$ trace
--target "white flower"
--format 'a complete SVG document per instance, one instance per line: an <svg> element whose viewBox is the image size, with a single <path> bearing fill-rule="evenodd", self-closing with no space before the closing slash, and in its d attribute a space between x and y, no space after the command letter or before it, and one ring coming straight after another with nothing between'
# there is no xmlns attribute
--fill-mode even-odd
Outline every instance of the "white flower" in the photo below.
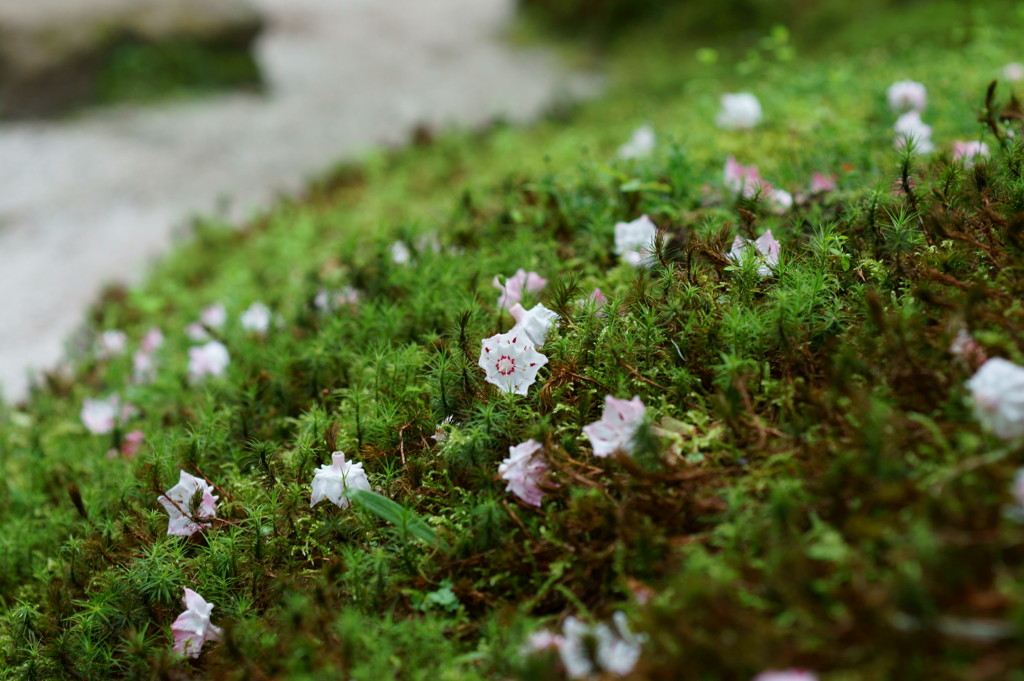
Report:
<svg viewBox="0 0 1024 681"><path fill-rule="evenodd" d="M1016 505L1013 513L1018 517L1024 514L1024 468L1021 468L1016 471L1013 484L1011 489Z"/></svg>
<svg viewBox="0 0 1024 681"><path fill-rule="evenodd" d="M653 128L648 125L644 125L634 131L628 141L619 147L617 154L620 159L635 159L648 156L654 149L656 142L656 137Z"/></svg>
<svg viewBox="0 0 1024 681"><path fill-rule="evenodd" d="M215 303L203 309L201 313L200 320L202 324L209 328L216 329L223 327L227 319L227 314L224 305L220 303Z"/></svg>
<svg viewBox="0 0 1024 681"><path fill-rule="evenodd" d="M817 681L818 677L814 674L808 671L796 669L790 669L781 671L769 670L759 673L752 681Z"/></svg>
<svg viewBox="0 0 1024 681"><path fill-rule="evenodd" d="M911 110L899 117L894 126L896 134L895 147L902 150L912 139L914 151L918 153L931 153L935 147L931 140L932 127L922 122L919 111Z"/></svg>
<svg viewBox="0 0 1024 681"><path fill-rule="evenodd" d="M271 311L263 302L254 302L241 316L240 321L241 325L245 330L259 334L265 334L268 330L270 326L272 315Z"/></svg>
<svg viewBox="0 0 1024 681"><path fill-rule="evenodd" d="M926 107L927 95L925 86L918 82L906 80L893 83L887 90L887 98L889 106L894 113L900 113L908 111L914 111L921 112Z"/></svg>
<svg viewBox="0 0 1024 681"><path fill-rule="evenodd" d="M631 673L640 657L645 636L633 634L629 628L625 614L620 611L613 615L615 630L605 624L599 624L593 632L597 640L597 648L596 655L598 664L604 671L621 676Z"/></svg>
<svg viewBox="0 0 1024 681"><path fill-rule="evenodd" d="M563 665L569 678L574 679L584 678L600 670L620 677L631 673L640 657L642 645L646 637L633 634L628 627L624 613L616 612L614 616L615 630L604 623L591 627L571 616L565 619L561 640L555 639ZM591 642L593 643L594 655L591 655Z"/></svg>
<svg viewBox="0 0 1024 681"><path fill-rule="evenodd" d="M186 610L178 616L172 625L172 632L174 640L173 652L195 658L199 656L204 643L208 641L219 641L223 631L211 623L211 617L213 606L197 593L185 587L183 601Z"/></svg>
<svg viewBox="0 0 1024 681"><path fill-rule="evenodd" d="M104 400L96 399L85 399L80 414L81 421L88 431L93 434L100 435L110 433L121 422L128 420L135 412L135 408L129 404L121 406L120 399L116 393Z"/></svg>
<svg viewBox="0 0 1024 681"><path fill-rule="evenodd" d="M396 241L390 245L391 258L393 263L401 265L407 264L411 258L411 252L407 245L401 241Z"/></svg>
<svg viewBox="0 0 1024 681"><path fill-rule="evenodd" d="M735 93L721 95L721 108L716 117L716 124L720 127L726 129L750 129L757 125L762 119L762 110L758 99L752 93Z"/></svg>
<svg viewBox="0 0 1024 681"><path fill-rule="evenodd" d="M97 354L101 359L107 359L119 356L123 354L125 350L127 342L127 336L123 331L117 330L108 330L99 335Z"/></svg>
<svg viewBox="0 0 1024 681"><path fill-rule="evenodd" d="M342 508L349 508L350 500L343 494L348 488L370 491L370 485L362 463L346 462L344 452L339 451L332 454L332 463L323 465L316 471L312 483L312 489L310 505L311 508L325 499Z"/></svg>
<svg viewBox="0 0 1024 681"><path fill-rule="evenodd" d="M519 655L532 655L547 650L553 649L557 650L560 649L564 642L563 636L545 630L540 630L531 633L528 637L527 641L519 648Z"/></svg>
<svg viewBox="0 0 1024 681"><path fill-rule="evenodd" d="M753 241L741 236L735 238L730 250L726 257L735 262L740 263L746 257L748 252L755 253L763 262L758 267L758 274L763 277L768 276L778 263L781 250L781 245L773 236L770 228L760 237Z"/></svg>
<svg viewBox="0 0 1024 681"><path fill-rule="evenodd" d="M221 342L213 340L201 346L195 346L189 349L189 361L188 372L190 381L194 383L200 381L207 375L218 376L222 375L230 362L228 350Z"/></svg>
<svg viewBox="0 0 1024 681"><path fill-rule="evenodd" d="M794 200L790 193L781 189L773 188L768 194L768 202L770 207L776 212L780 214L784 214L792 207Z"/></svg>
<svg viewBox="0 0 1024 681"><path fill-rule="evenodd" d="M147 353L153 353L163 345L164 341L164 336L160 328L152 328L143 336L140 342L140 351Z"/></svg>
<svg viewBox="0 0 1024 681"><path fill-rule="evenodd" d="M1024 64L1017 62L1007 64L1004 68L1002 72L1005 79L1011 82L1014 82L1024 80Z"/></svg>
<svg viewBox="0 0 1024 681"><path fill-rule="evenodd" d="M1002 358L991 358L986 361L966 384L971 393L976 417L983 427L992 432L1001 439L1010 440L1024 435L1024 368Z"/></svg>
<svg viewBox="0 0 1024 681"><path fill-rule="evenodd" d="M529 388L535 381L539 369L547 363L547 357L537 351L527 335L515 328L508 333L496 335L482 340L482 347L478 365L485 371L487 382L494 384L504 392L526 395Z"/></svg>
<svg viewBox="0 0 1024 681"><path fill-rule="evenodd" d="M632 400L619 399L607 394L601 419L584 427L583 431L591 442L594 455L600 457L607 457L619 450L631 454L634 446L633 440L645 416L645 406L639 397L635 395Z"/></svg>
<svg viewBox="0 0 1024 681"><path fill-rule="evenodd" d="M448 436L447 430L453 422L453 415L449 415L439 423L435 428L435 433L430 437L440 444L444 443L447 440Z"/></svg>
<svg viewBox="0 0 1024 681"><path fill-rule="evenodd" d="M216 517L216 504L218 497L214 495L214 487L202 479L191 475L181 469L178 483L157 499L169 514L167 535L190 536L204 527L210 527L209 522L195 522L189 517L191 500L201 490L202 495L198 506L195 510L195 517L201 521Z"/></svg>
<svg viewBox="0 0 1024 681"><path fill-rule="evenodd" d="M973 166L978 159L989 158L990 154L988 146L984 142L976 141L972 141L966 142L958 141L953 144L953 158L962 162L966 168Z"/></svg>
<svg viewBox="0 0 1024 681"><path fill-rule="evenodd" d="M338 291L329 291L323 288L319 290L314 299L314 306L319 310L323 312L330 312L335 310L342 306L352 306L358 303L360 298L360 292L351 286L346 286Z"/></svg>
<svg viewBox="0 0 1024 681"><path fill-rule="evenodd" d="M132 377L132 382L139 384L147 384L152 382L156 376L156 367L154 358L152 353L147 353L140 349L133 354L132 361L133 366Z"/></svg>
<svg viewBox="0 0 1024 681"><path fill-rule="evenodd" d="M633 266L649 263L653 258L657 233L657 227L646 214L630 222L618 222L615 226L615 253L621 257L624 262Z"/></svg>
<svg viewBox="0 0 1024 681"><path fill-rule="evenodd" d="M514 333L516 329L521 329L533 343L537 347L541 347L544 343L550 330L556 323L559 318L558 314L541 304L536 305L527 312L518 302L511 308L510 312L516 321L516 325L510 333Z"/></svg>
<svg viewBox="0 0 1024 681"><path fill-rule="evenodd" d="M512 492L526 503L540 507L544 493L539 485L548 469L547 463L539 453L542 448L541 444L532 439L515 446L509 448L509 456L500 463L498 469L499 476L507 482L506 491Z"/></svg>

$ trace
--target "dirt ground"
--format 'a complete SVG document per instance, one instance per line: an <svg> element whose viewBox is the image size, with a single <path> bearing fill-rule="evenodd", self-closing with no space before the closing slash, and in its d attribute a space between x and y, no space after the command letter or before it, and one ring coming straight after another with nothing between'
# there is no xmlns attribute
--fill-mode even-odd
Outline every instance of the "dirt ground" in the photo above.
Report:
<svg viewBox="0 0 1024 681"><path fill-rule="evenodd" d="M258 47L258 58L270 86L267 95L231 94L195 102L91 112L64 121L0 124L0 290L5 292L0 323L0 386L7 401L24 397L31 370L53 366L64 354L64 342L83 321L83 314L105 282L137 282L153 260L184 234L191 215L217 213L237 222L268 205L277 196L299 189L307 179L341 159L354 156L373 146L404 143L415 124L474 126L500 115L519 123L536 116L558 100L595 93L601 85L593 74L571 73L545 50L511 48L500 36L513 8L511 0L258 0L270 23Z"/></svg>

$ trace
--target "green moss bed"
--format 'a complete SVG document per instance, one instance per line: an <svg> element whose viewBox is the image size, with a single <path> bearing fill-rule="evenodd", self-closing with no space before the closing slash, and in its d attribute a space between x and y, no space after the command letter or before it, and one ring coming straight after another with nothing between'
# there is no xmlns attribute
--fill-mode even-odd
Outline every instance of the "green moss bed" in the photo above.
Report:
<svg viewBox="0 0 1024 681"><path fill-rule="evenodd" d="M531 128L421 136L421 145L345 165L240 230L206 221L136 289L110 288L90 313L91 338L71 349L67 366L47 375L24 404L0 406L0 679L498 679L555 680L573 671L554 647L527 653L530 635L626 620L641 654L625 676L634 679L751 679L765 670L805 669L825 680L1024 678L1024 523L1012 483L1024 460L1022 441L990 433L966 384L986 356L1024 365L1024 126L1003 65L1024 59L1019 40L1024 14L1015 4L982 9L935 2L844 30L806 49L781 28L745 45L631 35L610 53L611 91L598 102L561 110ZM522 395L501 392L478 366L482 341L514 326L491 281L523 269L548 281L522 301L553 309L558 319L540 350L548 360ZM926 84L933 153L895 150L886 87L907 78ZM209 482L218 498L215 517L191 536L168 536L168 514L157 498L178 482L180 470ZM642 400L646 414L625 450L599 458L582 428L601 418L607 396ZM353 494L349 507L309 503L314 473L338 450L362 466L373 493ZM193 658L171 652L185 587L209 601L220 636ZM532 438L546 468L539 507L508 491L498 469L511 448ZM648 264L631 266L616 253L615 226L645 215L658 227ZM765 116L751 131L714 125L722 93L754 92ZM722 178L729 156L794 197L789 209L776 209L767 190L737 195ZM116 394L136 409L103 435L85 428L83 405ZM223 343L230 360L222 374L189 379L190 350L213 340ZM752 240L769 230L780 243L778 263L725 257L737 236ZM616 150L643 123L658 137L649 156L620 160ZM618 678L600 663L601 636L592 628L579 647L593 678ZM133 355L153 327L165 341L149 354L152 376L133 376ZM244 328L242 314L259 300L273 312L264 333ZM954 141L985 141L991 154L972 163L953 157ZM200 329L188 328L217 303L227 314ZM811 193L813 172L834 180L835 189ZM602 307L580 303L597 287L608 300ZM949 349L962 331L971 334L967 352ZM185 512L202 515L200 494L188 497Z"/></svg>

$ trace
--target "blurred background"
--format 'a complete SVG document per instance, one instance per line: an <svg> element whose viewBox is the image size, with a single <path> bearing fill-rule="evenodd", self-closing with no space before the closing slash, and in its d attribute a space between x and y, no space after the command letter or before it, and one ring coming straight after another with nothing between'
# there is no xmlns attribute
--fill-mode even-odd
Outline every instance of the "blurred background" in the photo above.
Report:
<svg viewBox="0 0 1024 681"><path fill-rule="evenodd" d="M566 67L549 49L511 45L506 38L517 8L511 0L0 0L0 289L7 291L0 331L0 387L9 400L25 394L27 368L52 367L62 355L64 345L105 283L137 281L196 214L239 223L335 164L378 147L404 144L418 130L484 125L496 119L525 123L562 102L598 92L601 80L592 73Z"/></svg>

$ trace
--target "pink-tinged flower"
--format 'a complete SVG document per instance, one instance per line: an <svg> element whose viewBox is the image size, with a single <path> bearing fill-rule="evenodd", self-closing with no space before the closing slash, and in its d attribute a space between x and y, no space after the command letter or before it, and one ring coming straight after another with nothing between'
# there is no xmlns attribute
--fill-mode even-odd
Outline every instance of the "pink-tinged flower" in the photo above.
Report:
<svg viewBox="0 0 1024 681"><path fill-rule="evenodd" d="M516 446L509 448L509 456L500 463L498 469L499 476L507 482L506 491L512 492L526 503L540 507L544 493L539 484L544 478L548 469L548 465L540 453L543 445L531 439Z"/></svg>
<svg viewBox="0 0 1024 681"><path fill-rule="evenodd" d="M206 527L211 523L203 521L216 517L216 504L218 497L214 495L214 487L202 479L191 475L181 469L178 483L158 498L159 503L164 507L169 516L167 535L190 536ZM190 516L192 499L200 490L202 494L194 515L199 522L194 521Z"/></svg>
<svg viewBox="0 0 1024 681"><path fill-rule="evenodd" d="M601 419L584 427L583 432L589 439L595 456L606 457L620 450L630 455L634 447L634 438L645 417L646 407L637 395L631 400L619 399L607 394Z"/></svg>
<svg viewBox="0 0 1024 681"><path fill-rule="evenodd" d="M809 186L811 194L815 194L831 192L837 190L836 178L834 174L826 175L820 172L813 172Z"/></svg>
<svg viewBox="0 0 1024 681"><path fill-rule="evenodd" d="M597 314L601 315L600 308L607 304L607 298L599 288L595 288L585 301L588 305L592 305Z"/></svg>
<svg viewBox="0 0 1024 681"><path fill-rule="evenodd" d="M906 80L893 83L887 90L887 98L889 106L894 113L902 113L908 111L922 112L927 102L927 94L925 86L918 82Z"/></svg>
<svg viewBox="0 0 1024 681"><path fill-rule="evenodd" d="M758 274L763 277L768 276L778 263L781 250L781 245L773 236L770 228L761 237L753 241L741 236L736 237L727 256L730 260L740 263L750 252L763 261L758 268Z"/></svg>
<svg viewBox="0 0 1024 681"><path fill-rule="evenodd" d="M226 322L227 318L226 310L223 304L219 303L215 303L203 309L200 316L200 320L203 325L209 328L216 329L222 328Z"/></svg>
<svg viewBox="0 0 1024 681"><path fill-rule="evenodd" d="M339 451L332 454L332 463L323 465L316 471L312 483L311 508L325 499L342 508L348 508L351 502L344 493L349 489L371 490L369 482L362 463L346 462L344 452Z"/></svg>
<svg viewBox="0 0 1024 681"><path fill-rule="evenodd" d="M952 342L949 348L949 352L953 355L963 364L971 368L976 368L982 365L988 359L987 354L984 349L965 329L961 329Z"/></svg>
<svg viewBox="0 0 1024 681"><path fill-rule="evenodd" d="M120 455L126 458L131 459L135 457L144 440L144 433L140 430L136 430L125 434L118 449L113 448L107 451L106 456L109 459L113 459Z"/></svg>
<svg viewBox="0 0 1024 681"><path fill-rule="evenodd" d="M1024 64L1017 62L1013 62L1004 66L1002 73L1005 79L1011 82L1016 82L1024 79Z"/></svg>
<svg viewBox="0 0 1024 681"><path fill-rule="evenodd" d="M97 341L97 356L102 359L107 359L120 356L125 352L127 341L127 336L123 331L117 330L108 330L101 333Z"/></svg>
<svg viewBox="0 0 1024 681"><path fill-rule="evenodd" d="M531 293L536 293L542 290L546 285L548 281L535 272L528 272L520 267L512 277L506 278L506 283L502 285L498 275L492 281L492 285L501 292L498 299L499 308L510 309L516 304L521 302L524 289Z"/></svg>
<svg viewBox="0 0 1024 681"><path fill-rule="evenodd" d="M770 190L772 186L763 181L756 165L745 166L737 162L733 156L728 156L723 173L723 183L728 190L745 198L752 198L761 192Z"/></svg>
<svg viewBox="0 0 1024 681"><path fill-rule="evenodd" d="M817 681L818 677L815 674L808 671L796 669L790 669L781 671L769 670L759 673L752 681Z"/></svg>
<svg viewBox="0 0 1024 681"><path fill-rule="evenodd" d="M208 602L196 592L188 588L184 588L183 606L187 609L178 616L172 625L172 632L174 640L173 652L193 658L199 657L203 646L207 641L219 641L223 631L211 623L211 615L214 605Z"/></svg>
<svg viewBox="0 0 1024 681"><path fill-rule="evenodd" d="M772 188L766 196L769 207L775 212L781 215L791 209L794 202L793 196L788 192L782 189Z"/></svg>
<svg viewBox="0 0 1024 681"><path fill-rule="evenodd" d="M132 377L132 382L139 384L147 384L155 380L156 374L156 363L153 354L145 352L140 349L133 354L132 361L133 366Z"/></svg>
<svg viewBox="0 0 1024 681"><path fill-rule="evenodd" d="M535 382L539 369L547 363L547 357L537 351L527 335L514 328L510 333L496 335L482 340L482 348L478 364L486 373L486 381L495 385L503 392L526 395L530 386Z"/></svg>
<svg viewBox="0 0 1024 681"><path fill-rule="evenodd" d="M966 142L958 141L953 144L953 158L962 162L967 167L973 166L977 160L984 158L989 158L990 154L987 144L977 141L970 141Z"/></svg>
<svg viewBox="0 0 1024 681"><path fill-rule="evenodd" d="M540 630L531 633L528 637L526 642L520 647L519 651L520 655L530 655L539 653L548 650L559 650L564 643L564 639L561 635L553 633L547 630Z"/></svg>
<svg viewBox="0 0 1024 681"><path fill-rule="evenodd" d="M341 290L335 291L329 291L323 288L320 289L314 299L314 306L319 310L323 312L330 312L345 306L353 306L357 304L361 297L359 291L350 286L345 286Z"/></svg>
<svg viewBox="0 0 1024 681"><path fill-rule="evenodd" d="M976 418L982 426L1004 440L1010 440L1024 435L1024 368L1002 358L991 358L984 363L966 384L971 393Z"/></svg>
<svg viewBox="0 0 1024 681"><path fill-rule="evenodd" d="M98 399L85 399L80 414L81 421L88 431L93 434L100 435L110 433L116 426L130 418L136 411L135 407L130 404L121 405L119 395L114 394L104 400Z"/></svg>
<svg viewBox="0 0 1024 681"><path fill-rule="evenodd" d="M271 309L261 302L255 302L240 316L240 324L244 330L260 334L265 334L268 330L270 326L272 315Z"/></svg>
<svg viewBox="0 0 1024 681"><path fill-rule="evenodd" d="M405 265L411 260L411 252L408 246L402 241L394 241L390 247L390 254L393 263L400 265Z"/></svg>
<svg viewBox="0 0 1024 681"><path fill-rule="evenodd" d="M619 158L624 160L642 158L648 156L654 149L656 142L656 137L653 128L648 125L644 125L634 131L628 141L619 147L617 154Z"/></svg>
<svg viewBox="0 0 1024 681"><path fill-rule="evenodd" d="M230 362L228 350L221 342L213 340L201 346L195 346L189 349L189 360L188 373L190 381L194 383L200 381L208 375L219 376L223 374Z"/></svg>
<svg viewBox="0 0 1024 681"><path fill-rule="evenodd" d="M1024 468L1019 468L1015 474L1014 481L1011 490L1013 496L1016 503L1015 511L1018 516L1024 514Z"/></svg>
<svg viewBox="0 0 1024 681"><path fill-rule="evenodd" d="M653 259L657 234L657 227L646 214L630 222L617 222L614 228L615 240L615 253L621 257L624 262L634 267L649 264Z"/></svg>
<svg viewBox="0 0 1024 681"><path fill-rule="evenodd" d="M716 117L716 123L720 128L729 129L750 129L757 125L762 119L762 109L758 99L750 93L723 94L720 101L721 107Z"/></svg>
<svg viewBox="0 0 1024 681"><path fill-rule="evenodd" d="M911 110L899 117L895 124L894 129L896 134L895 141L896 148L902 150L910 144L915 153L925 154L934 151L935 147L931 140L932 127L922 122L919 110Z"/></svg>
<svg viewBox="0 0 1024 681"><path fill-rule="evenodd" d="M164 341L164 336L160 328L152 328L144 335L140 341L140 351L147 353L153 353L163 345Z"/></svg>
<svg viewBox="0 0 1024 681"><path fill-rule="evenodd" d="M528 311L518 303L511 308L510 313L516 321L516 325L509 333L515 333L516 329L521 329L533 343L537 347L541 347L544 343L551 328L555 325L559 318L558 314L541 304L536 305Z"/></svg>

